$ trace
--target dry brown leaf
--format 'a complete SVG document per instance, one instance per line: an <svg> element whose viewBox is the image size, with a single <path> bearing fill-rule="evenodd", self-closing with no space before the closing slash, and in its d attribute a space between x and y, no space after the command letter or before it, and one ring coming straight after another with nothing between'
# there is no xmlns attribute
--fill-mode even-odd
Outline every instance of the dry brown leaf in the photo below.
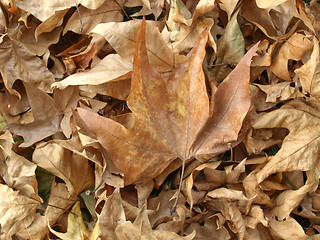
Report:
<svg viewBox="0 0 320 240"><path fill-rule="evenodd" d="M116 166L123 171L126 185L140 181L144 183L157 176L173 161L178 157L183 161L197 155L214 154L225 151L231 147L227 143L232 142L236 143L242 122L250 107L250 100L248 89L250 61L256 49L257 45L248 52L235 69L219 87L215 95L214 109L211 118L209 114L209 101L206 90L202 68L202 64L208 32L204 31L198 43L191 53L189 62L178 66L170 75L166 84L159 73L152 69L148 62L144 40L145 28L143 23L140 39L136 49L133 74L130 94L128 100L128 105L135 117L136 121L133 128L127 129L113 121L83 109L78 109L80 116L95 134L100 142L108 151Z"/></svg>
<svg viewBox="0 0 320 240"><path fill-rule="evenodd" d="M278 53L274 58L272 63L270 67L270 70L279 77L285 80L290 81L291 79L288 69L288 62L290 59L298 61L302 59L305 55L311 52L314 44L308 39L308 37L303 34L296 33L290 37L287 42L284 43L281 47Z"/></svg>
<svg viewBox="0 0 320 240"><path fill-rule="evenodd" d="M211 191L207 193L207 196L213 198L224 198L234 200L238 200L247 201L248 199L244 194L242 191L240 191L232 189L224 188L223 187Z"/></svg>
<svg viewBox="0 0 320 240"><path fill-rule="evenodd" d="M36 165L17 154L12 150L13 144L12 136L9 131L7 131L0 136L0 143L2 155L0 161L0 175L6 185L2 184L0 186L0 212L2 213L0 219L1 230L4 234L0 237L7 240L14 234L20 231L22 231L30 225L36 216L36 208L42 203L42 199L38 196L37 181L35 175Z"/></svg>
<svg viewBox="0 0 320 240"><path fill-rule="evenodd" d="M214 217L207 219L204 221L204 225L202 226L198 223L194 223L190 224L185 232L188 234L195 230L196 231L196 235L194 239L194 240L211 239L214 235L214 239L219 240L226 240L231 239L231 237L227 230L224 226L220 228L218 226Z"/></svg>
<svg viewBox="0 0 320 240"><path fill-rule="evenodd" d="M79 0L75 1L73 0L54 0L47 2L49 1L42 0L44 1L30 0L23 0L25 1L14 0L15 5L20 8L30 13L39 19L39 20L44 21L48 19L50 17L55 14L56 11L67 9L77 5L80 4L90 9L96 9L100 7L105 1L106 0Z"/></svg>
<svg viewBox="0 0 320 240"><path fill-rule="evenodd" d="M84 239L89 236L89 232L86 228L82 215L80 208L80 203L78 200L72 208L71 211L68 216L68 225L67 232L63 233L56 231L49 226L50 231L55 235L63 240L80 240Z"/></svg>
<svg viewBox="0 0 320 240"><path fill-rule="evenodd" d="M305 14L299 12L296 6L296 1L284 1L280 0L282 4L278 5L273 1L267 1L266 8L258 8L256 0L250 0L243 4L241 9L244 16L247 20L253 23L267 36L272 39L278 40L282 39L286 39L290 36L295 32L297 28L299 23L298 19L306 20L305 24L312 28L312 24L305 18ZM259 5L260 3L266 1L259 1Z"/></svg>
<svg viewBox="0 0 320 240"><path fill-rule="evenodd" d="M50 86L55 80L52 73L48 70L42 61L32 52L21 43L17 41L6 36L2 36L0 47L0 70L7 90L12 94L19 96L19 93L18 93L12 89L14 82L19 79L26 83L32 84L40 89L44 91L50 92Z"/></svg>
<svg viewBox="0 0 320 240"><path fill-rule="evenodd" d="M140 19L127 22L119 22L121 23L114 22L98 24L92 31L93 33L97 33L105 37L106 39L119 55L127 61L132 62L133 60L136 45L137 45L139 33L141 23ZM152 22L147 21L146 26L146 30L148 33L146 36L146 46L151 65L158 71L163 72L167 72L173 69L175 65L186 59L182 56L177 56L173 52L167 45L162 36L158 28L153 25Z"/></svg>
<svg viewBox="0 0 320 240"><path fill-rule="evenodd" d="M121 197L119 189L115 189L111 196L108 197L100 215L98 221L99 227L102 231L102 238L106 238L117 239L117 234L116 236L115 229L120 225L126 222L126 218L124 210L121 201Z"/></svg>
<svg viewBox="0 0 320 240"><path fill-rule="evenodd" d="M305 185L296 190L288 190L284 191L276 197L273 199L274 203L274 207L270 211L272 215L277 217L277 219L281 221L288 218L293 209L297 207L308 192L312 192L316 190L319 182L319 177L318 168L315 169L317 170L312 170L307 172L307 175L308 179Z"/></svg>
<svg viewBox="0 0 320 240"><path fill-rule="evenodd" d="M34 118L34 122L26 124L10 124L8 127L10 131L18 135L23 136L24 142L19 146L24 147L28 147L37 142L47 137L52 135L60 130L60 122L62 118L62 112L57 109L52 98L47 94L33 85L25 82L25 87Z"/></svg>
<svg viewBox="0 0 320 240"><path fill-rule="evenodd" d="M85 72L79 72L71 75L59 82L52 83L52 87L56 87L60 89L63 89L71 85L98 85L110 82L121 81L119 80L127 79L131 77L132 68L132 64L124 59L118 54L111 54L107 56L100 62L95 66L89 70Z"/></svg>
<svg viewBox="0 0 320 240"><path fill-rule="evenodd" d="M274 104L278 100L282 101L304 96L302 95L298 88L294 87L291 86L291 82L283 82L279 83L270 85L265 85L255 84L255 86L258 86L261 90L267 94L265 102L274 102Z"/></svg>
<svg viewBox="0 0 320 240"><path fill-rule="evenodd" d="M313 50L310 58L307 63L305 63L302 67L295 70L295 72L298 76L300 80L303 90L304 93L308 93L312 95L314 97L318 99L320 98L320 93L319 84L318 82L320 78L319 75L319 64L320 66L319 57L319 42L316 37L313 37Z"/></svg>
<svg viewBox="0 0 320 240"><path fill-rule="evenodd" d="M64 28L63 35L68 31L73 31L79 34L88 34L96 25L100 23L113 22L119 22L123 20L123 16L121 11L122 7L119 2L115 1L104 1L104 3L98 8L94 10L89 9L79 5L79 9L81 18L81 23L80 25L79 15L76 10L68 20Z"/></svg>
<svg viewBox="0 0 320 240"><path fill-rule="evenodd" d="M76 195L86 188L93 184L93 172L89 164L88 160L77 154L74 154L68 150L55 143L49 143L47 144L43 144L37 147L33 155L33 161L39 166L45 169L61 179L65 182L69 192L72 194Z"/></svg>
<svg viewBox="0 0 320 240"><path fill-rule="evenodd" d="M234 13L227 25L224 33L217 43L216 64L225 63L230 64L226 65L215 67L210 74L216 81L220 82L232 71L229 65L234 66L236 66L241 59L245 53L245 45L243 36L237 20L237 17L240 9Z"/></svg>
<svg viewBox="0 0 320 240"><path fill-rule="evenodd" d="M6 239L10 239L10 237L19 231L25 229L31 224L35 217L37 207L42 203L38 199L34 199L23 195L19 193L19 190L16 191L4 184L0 184L0 210L1 214L0 219L1 229L2 235L1 233L1 238Z"/></svg>
<svg viewBox="0 0 320 240"><path fill-rule="evenodd" d="M259 183L265 179L270 175L277 172L294 171L298 170L303 171L308 171L313 169L316 167L318 160L313 157L318 154L320 150L318 146L319 136L319 132L317 131L319 123L319 104L317 101L309 99L306 101L296 99L285 105L281 108L273 111L264 115L253 123L254 129L269 128L286 128L289 130L289 134L284 139L281 148L275 156L271 157L270 161L257 174L257 179Z"/></svg>

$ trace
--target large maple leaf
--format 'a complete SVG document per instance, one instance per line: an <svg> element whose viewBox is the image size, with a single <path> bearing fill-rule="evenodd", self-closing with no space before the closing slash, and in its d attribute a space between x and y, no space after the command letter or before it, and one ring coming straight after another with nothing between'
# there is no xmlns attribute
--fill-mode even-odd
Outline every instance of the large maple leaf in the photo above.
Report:
<svg viewBox="0 0 320 240"><path fill-rule="evenodd" d="M257 48L257 45L250 49L237 66L219 86L214 96L213 110L211 115L209 109L209 102L202 65L205 54L205 49L208 37L208 30L204 30L195 46L189 55L189 60L185 63L178 66L171 72L167 80L164 80L160 73L154 70L149 63L145 42L145 23L143 20L134 58L134 63L130 95L127 99L127 103L135 118L135 125L130 129L126 129L123 125L85 109L78 109L78 113L87 125L95 134L102 146L107 149L113 162L124 174L125 186L140 181L144 183L157 176L176 158L180 158L183 163L190 158L208 154L216 154L226 151L230 147L229 143L237 143L238 136L243 121L247 114L250 107L250 99L248 87L250 76L250 65L251 59Z"/></svg>

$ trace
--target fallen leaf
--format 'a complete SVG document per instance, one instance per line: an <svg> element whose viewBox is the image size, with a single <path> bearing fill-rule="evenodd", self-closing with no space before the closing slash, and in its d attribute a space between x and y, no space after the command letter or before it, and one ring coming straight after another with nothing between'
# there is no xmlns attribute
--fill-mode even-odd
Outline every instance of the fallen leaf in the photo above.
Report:
<svg viewBox="0 0 320 240"><path fill-rule="evenodd" d="M62 118L62 112L57 109L52 98L47 94L33 85L25 82L25 87L34 118L34 122L26 124L9 124L8 127L10 131L18 135L23 136L24 142L19 146L24 147L28 147L37 142L47 137L52 135L60 130L60 122Z"/></svg>
<svg viewBox="0 0 320 240"><path fill-rule="evenodd" d="M310 58L307 63L305 63L302 67L295 70L295 72L298 76L301 82L302 87L304 93L308 93L312 95L314 97L318 99L320 98L320 91L318 82L319 80L319 73L320 75L319 68L319 42L316 37L313 37L313 50Z"/></svg>
<svg viewBox="0 0 320 240"><path fill-rule="evenodd" d="M297 61L301 60L304 56L305 55L312 51L313 45L311 41L304 35L302 34L296 33L290 37L287 42L284 43L281 47L278 53L273 60L273 62L270 67L270 70L279 77L285 80L290 81L291 81L291 78L289 74L288 67L288 63L289 59L295 60Z"/></svg>
<svg viewBox="0 0 320 240"><path fill-rule="evenodd" d="M289 130L289 134L284 139L280 149L275 156L272 156L270 160L257 174L257 179L259 183L265 179L270 175L277 172L294 171L298 170L303 171L308 171L314 169L317 164L317 160L313 156L317 155L320 150L318 146L319 136L319 132L311 129L317 129L319 124L319 112L318 114L319 105L317 101L309 99L306 101L296 99L285 105L281 108L266 114L257 119L253 124L253 128L257 130L263 128L286 128Z"/></svg>
<svg viewBox="0 0 320 240"><path fill-rule="evenodd" d="M42 203L39 199L34 199L27 196L21 195L18 190L16 191L4 184L0 184L0 208L1 214L0 218L1 230L1 238L5 239L9 239L16 233L21 230L28 227L32 222L35 217L37 207Z"/></svg>
<svg viewBox="0 0 320 240"><path fill-rule="evenodd" d="M100 142L108 151L115 165L124 172L125 181L126 185L141 181L145 183L159 174L174 160L178 157L183 161L197 155L210 154L216 154L229 149L227 143L237 141L242 122L250 107L250 100L248 89L250 61L256 49L257 45L248 52L235 69L219 87L216 93L215 98L213 114L209 117L209 101L206 90L202 68L202 64L208 31L203 32L199 42L190 54L191 58L188 62L177 67L171 74L165 84L160 74L151 68L148 62L144 41L145 25L143 24L135 54L134 67L130 94L128 100L128 105L134 115L136 120L133 128L127 129L121 125L109 119L99 116L93 112L82 109L78 109L79 114L88 126L95 134ZM226 96L225 91L230 92Z"/></svg>
<svg viewBox="0 0 320 240"><path fill-rule="evenodd" d="M76 85L98 85L103 84L109 82L113 82L129 78L131 77L132 68L132 64L119 56L118 54L111 54L106 57L94 67L89 70L85 72L79 72L71 75L66 78L62 81L53 83L51 87L56 87L60 89L63 89L71 85L75 86Z"/></svg>
<svg viewBox="0 0 320 240"><path fill-rule="evenodd" d="M98 24L92 31L105 37L106 39L119 55L127 61L132 62L134 56L135 48L139 40L138 36L141 23L138 19L133 21L125 22L114 22ZM167 72L173 69L178 62L184 61L185 58L182 56L177 56L173 52L167 45L164 40L158 28L154 26L151 22L147 21L146 24L146 30L148 33L146 36L146 45L148 57L150 58L150 64L157 70L161 72Z"/></svg>
<svg viewBox="0 0 320 240"><path fill-rule="evenodd" d="M84 239L89 236L89 232L86 228L82 215L80 208L80 203L78 200L72 208L71 211L68 216L68 225L67 232L63 233L56 231L49 226L50 231L55 235L63 240L80 240Z"/></svg>
<svg viewBox="0 0 320 240"><path fill-rule="evenodd" d="M19 96L19 93L18 93L12 89L14 82L19 79L26 83L32 84L42 90L50 93L50 86L55 80L52 73L47 69L42 61L32 52L21 43L17 41L6 36L3 36L1 40L0 47L0 64L1 62L0 70L5 84L7 89L10 93Z"/></svg>

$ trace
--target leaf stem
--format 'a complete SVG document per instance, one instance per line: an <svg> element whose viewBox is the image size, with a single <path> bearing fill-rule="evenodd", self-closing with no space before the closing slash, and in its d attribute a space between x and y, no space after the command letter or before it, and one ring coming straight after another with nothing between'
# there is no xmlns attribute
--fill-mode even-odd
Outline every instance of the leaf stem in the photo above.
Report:
<svg viewBox="0 0 320 240"><path fill-rule="evenodd" d="M178 203L179 198L181 191L182 184L185 168L185 161L187 160L183 160L182 166L180 179L178 193L174 204L171 210L170 209L171 214L176 211L176 207Z"/></svg>

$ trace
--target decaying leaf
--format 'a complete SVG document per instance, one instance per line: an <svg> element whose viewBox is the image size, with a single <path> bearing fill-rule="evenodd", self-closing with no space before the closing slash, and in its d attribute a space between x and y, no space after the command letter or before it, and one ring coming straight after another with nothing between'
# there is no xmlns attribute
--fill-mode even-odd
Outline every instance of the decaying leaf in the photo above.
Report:
<svg viewBox="0 0 320 240"><path fill-rule="evenodd" d="M63 240L81 240L89 236L89 233L87 229L83 220L80 208L80 202L76 202L76 203L71 210L68 217L68 228L66 233L61 233L56 231L49 226L50 231Z"/></svg>
<svg viewBox="0 0 320 240"><path fill-rule="evenodd" d="M33 113L34 121L30 123L26 124L11 124L7 127L14 133L18 135L23 136L24 140L20 147L26 147L30 146L36 142L41 140L47 137L52 135L60 130L60 122L62 118L62 113L56 107L52 98L47 94L33 85L25 82L24 86L25 86L31 108Z"/></svg>
<svg viewBox="0 0 320 240"><path fill-rule="evenodd" d="M219 87L216 93L213 114L209 117L209 103L202 69L202 65L208 33L204 30L200 39L190 54L188 62L179 66L172 71L166 83L159 73L152 68L147 57L145 43L145 23L143 23L141 29L138 43L136 49L130 95L128 99L128 105L135 117L135 124L133 128L129 129L111 120L84 109L78 109L79 114L88 126L95 134L100 143L107 149L115 165L124 172L125 181L126 185L141 181L145 183L159 174L177 157L184 161L197 155L210 154L216 154L228 150L227 143L236 143L242 122L250 107L250 99L248 89L250 61L256 49L257 45L250 50L240 62L235 69ZM230 93L225 94L226 90Z"/></svg>
<svg viewBox="0 0 320 240"><path fill-rule="evenodd" d="M42 61L32 52L20 42L10 38L4 35L1 40L0 47L0 59L1 65L0 70L5 84L8 91L12 94L20 95L12 89L14 82L19 79L26 83L32 84L45 91L50 92L50 85L55 81L52 73L47 69Z"/></svg>
<svg viewBox="0 0 320 240"><path fill-rule="evenodd" d="M0 0L0 239L42 239L183 240L234 239L246 240L299 239L318 239L320 235L319 144L320 131L319 54L320 5L318 0L218 0L64 0Z"/></svg>
<svg viewBox="0 0 320 240"><path fill-rule="evenodd" d="M302 101L297 99L283 106L283 108L276 110L264 115L253 123L253 127L256 129L269 128L277 127L278 128L286 128L289 130L289 134L285 138L280 149L275 156L271 157L270 161L264 166L262 170L257 173L257 179L259 183L265 179L270 175L277 172L293 171L297 170L304 171L308 171L313 169L317 166L318 160L312 156L318 156L319 150L318 143L319 135L319 131L310 129L317 129L319 122L319 104L317 101L313 100Z"/></svg>

